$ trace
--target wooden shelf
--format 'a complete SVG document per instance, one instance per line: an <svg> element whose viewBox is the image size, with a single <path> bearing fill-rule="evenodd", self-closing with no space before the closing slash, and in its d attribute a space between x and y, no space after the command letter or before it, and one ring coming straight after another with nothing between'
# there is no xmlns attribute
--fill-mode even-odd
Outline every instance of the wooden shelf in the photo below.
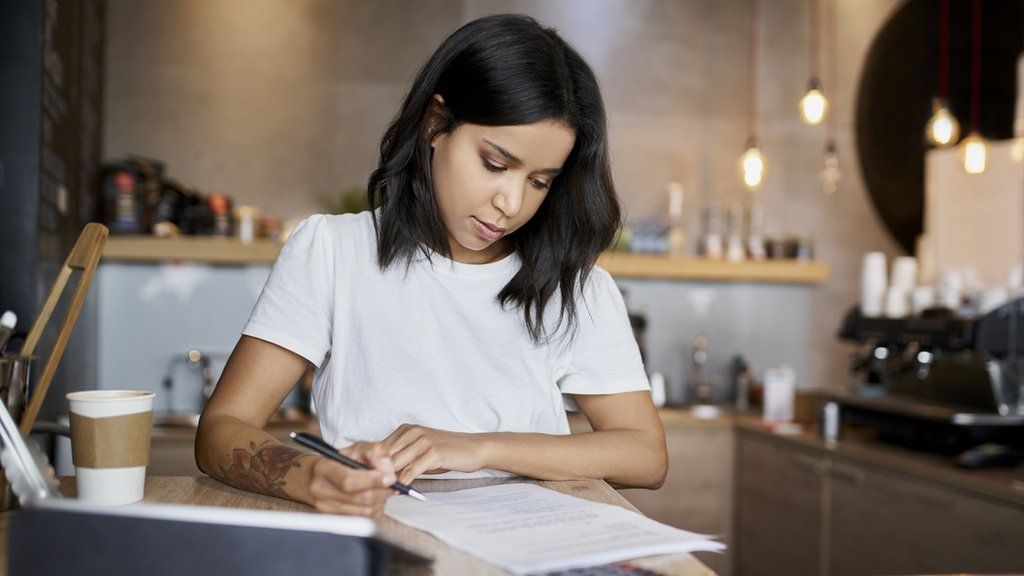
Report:
<svg viewBox="0 0 1024 576"><path fill-rule="evenodd" d="M599 258L598 263L616 278L629 279L650 279L673 280L800 284L819 284L827 280L829 275L829 264L820 261L802 262L791 260L773 260L757 262L732 262L694 258L673 258L661 255L637 254L622 252L606 252Z"/></svg>
<svg viewBox="0 0 1024 576"><path fill-rule="evenodd" d="M653 279L687 281L753 282L762 283L815 284L824 282L829 277L829 266L822 262L769 261L736 263L695 258L679 259L656 255L609 252L599 258L598 263L615 277L625 279ZM281 243L267 240L258 240L246 245L233 238L199 237L161 238L146 236L112 236L107 241L103 256L104 261L135 262L185 261L225 265L245 265L272 264L280 251Z"/></svg>
<svg viewBox="0 0 1024 576"><path fill-rule="evenodd" d="M212 264L236 265L273 264L282 246L279 242L261 239L246 245L234 238L191 236L175 238L160 238L149 236L111 236L107 241L103 255L103 261L136 262L187 261Z"/></svg>

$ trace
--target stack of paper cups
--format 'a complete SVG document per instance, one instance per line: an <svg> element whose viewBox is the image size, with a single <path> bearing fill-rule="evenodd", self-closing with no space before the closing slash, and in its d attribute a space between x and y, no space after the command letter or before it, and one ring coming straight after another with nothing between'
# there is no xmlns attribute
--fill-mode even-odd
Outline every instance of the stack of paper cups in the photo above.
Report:
<svg viewBox="0 0 1024 576"><path fill-rule="evenodd" d="M962 293L964 281L962 274L958 271L953 271L947 270L942 273L937 292L937 301L939 305L954 311L958 311L961 305Z"/></svg>
<svg viewBox="0 0 1024 576"><path fill-rule="evenodd" d="M886 290L884 304L885 316L891 318L901 318L908 315L910 306L910 293L898 286L892 285Z"/></svg>
<svg viewBox="0 0 1024 576"><path fill-rule="evenodd" d="M886 255L881 252L871 252L865 254L862 262L861 285L861 302L860 306L861 314L866 317L877 317L883 314L887 285Z"/></svg>
<svg viewBox="0 0 1024 576"><path fill-rule="evenodd" d="M894 259L892 270L891 286L897 287L909 293L917 286L917 261L914 257L906 256L902 256Z"/></svg>
<svg viewBox="0 0 1024 576"><path fill-rule="evenodd" d="M922 314L925 310L934 306L936 302L936 296L935 289L930 286L917 286L911 294L912 312L917 315Z"/></svg>
<svg viewBox="0 0 1024 576"><path fill-rule="evenodd" d="M894 318L905 317L910 311L910 303L911 295L917 283L917 260L913 257L904 256L896 258L893 262L890 286L886 292L885 305L885 315Z"/></svg>

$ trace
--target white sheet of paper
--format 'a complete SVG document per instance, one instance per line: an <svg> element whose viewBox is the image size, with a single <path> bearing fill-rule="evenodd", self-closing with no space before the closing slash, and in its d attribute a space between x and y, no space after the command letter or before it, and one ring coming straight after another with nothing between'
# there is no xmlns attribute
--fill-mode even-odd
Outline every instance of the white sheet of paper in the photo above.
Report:
<svg viewBox="0 0 1024 576"><path fill-rule="evenodd" d="M724 550L725 546L705 536L670 527L618 506L589 501L527 483L513 483L450 492L428 493L429 502L422 502L407 496L393 496L386 502L385 513L398 521L429 533L450 545L516 574L523 574L597 565L658 554Z"/></svg>

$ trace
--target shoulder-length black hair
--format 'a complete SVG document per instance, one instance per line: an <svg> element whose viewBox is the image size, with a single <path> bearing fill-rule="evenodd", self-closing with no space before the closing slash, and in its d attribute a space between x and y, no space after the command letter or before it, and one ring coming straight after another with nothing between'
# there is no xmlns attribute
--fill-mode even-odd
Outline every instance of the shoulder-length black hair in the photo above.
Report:
<svg viewBox="0 0 1024 576"><path fill-rule="evenodd" d="M492 126L520 125L546 121L560 121L575 131L575 145L535 216L508 238L523 262L520 270L496 296L501 304L521 307L530 336L537 343L565 321L570 333L577 327L576 295L582 291L599 254L609 246L621 222L621 211L613 184L609 163L606 116L598 84L591 68L555 31L524 15L495 15L474 20L451 34L421 68L398 114L387 129L380 144L380 162L367 183L370 206L375 209L374 222L378 246L378 263L383 271L398 260L410 263L418 250L432 250L450 257L448 233L440 216L432 187L430 143L436 134L450 132L463 123ZM557 289L561 305L555 327L544 326L544 310ZM432 105L434 93L443 97L443 106Z"/></svg>

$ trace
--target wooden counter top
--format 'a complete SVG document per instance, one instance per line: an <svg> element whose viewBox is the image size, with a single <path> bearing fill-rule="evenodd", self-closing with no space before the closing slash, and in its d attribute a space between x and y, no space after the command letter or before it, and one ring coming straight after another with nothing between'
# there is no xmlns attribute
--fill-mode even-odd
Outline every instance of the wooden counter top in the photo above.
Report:
<svg viewBox="0 0 1024 576"><path fill-rule="evenodd" d="M799 284L820 284L829 278L829 265L823 262L800 262L788 260L774 260L759 262L731 262L698 258L672 258L661 255L620 252L607 252L602 254L597 263L618 279L641 279ZM104 247L103 262L151 263L165 261L185 261L221 265L268 265L274 262L281 248L281 243L260 239L246 245L234 238L190 236L174 238L133 236L111 236Z"/></svg>
<svg viewBox="0 0 1024 576"><path fill-rule="evenodd" d="M211 478L205 477L147 477L144 501L149 502L306 512L312 512L310 507L300 503L237 490ZM440 576L484 576L508 574L503 571L448 545L425 533L402 524L385 515L379 521L379 529L385 537L420 555L434 558L434 573ZM594 501L617 505L632 510L637 510L605 482L593 480L581 481L553 482L535 481L540 485L553 490ZM668 576L715 576L713 572L689 554L672 554L639 559L633 563ZM506 482L510 479L481 479L477 480L417 480L412 486L423 492L450 491ZM74 477L61 478L61 491L70 496L75 494ZM514 481L534 481L524 479Z"/></svg>
<svg viewBox="0 0 1024 576"><path fill-rule="evenodd" d="M777 434L764 427L759 416L746 414L729 417L740 432L802 447L829 456L838 461L865 464L875 468L904 474L983 498L1019 507L1024 511L1024 464L1013 468L989 468L977 470L962 469L954 465L951 457L919 451L876 440L870 431L844 430L844 436L833 446L828 446L814 430L808 429L796 434Z"/></svg>
<svg viewBox="0 0 1024 576"><path fill-rule="evenodd" d="M904 474L966 493L1024 509L1024 464L1013 468L989 468L977 470L962 469L954 465L951 457L915 450L876 440L872 431L845 428L843 437L833 446L827 446L813 427L806 427L798 434L781 434L771 431L763 425L759 414L751 412L740 415L725 410L717 419L699 419L690 410L681 408L659 408L659 414L665 429L728 428L781 443L796 445L822 456L831 456L852 463L862 463L876 468ZM569 413L570 427L573 433L587 432L591 428L582 413Z"/></svg>

